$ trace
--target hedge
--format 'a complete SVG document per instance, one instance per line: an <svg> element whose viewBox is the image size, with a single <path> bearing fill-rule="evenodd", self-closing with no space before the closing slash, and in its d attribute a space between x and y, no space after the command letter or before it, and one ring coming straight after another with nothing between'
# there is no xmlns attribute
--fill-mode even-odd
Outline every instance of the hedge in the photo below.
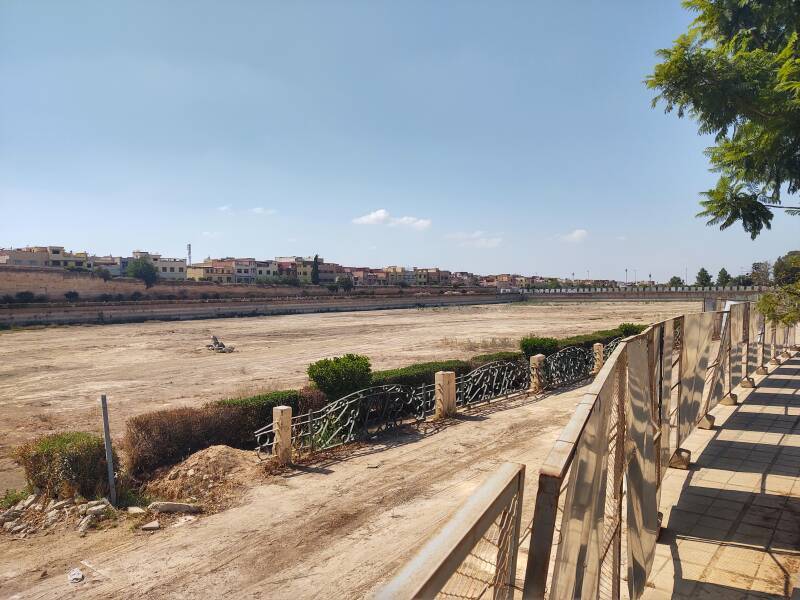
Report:
<svg viewBox="0 0 800 600"><path fill-rule="evenodd" d="M513 361L522 360L525 356L521 351L500 351L492 353L472 356L469 360L469 364L473 369L492 362L503 361Z"/></svg>
<svg viewBox="0 0 800 600"><path fill-rule="evenodd" d="M44 436L17 448L14 455L15 460L24 468L26 478L31 488L40 490L50 496L71 497L77 493L86 498L102 496L108 494L107 468L103 437L94 434L82 432L64 432ZM113 455L115 470L118 463L116 455Z"/></svg>
<svg viewBox="0 0 800 600"><path fill-rule="evenodd" d="M317 361L308 366L307 373L311 381L332 400L337 399L369 386L371 379L371 367L369 359L365 356L354 354L346 354L340 357L328 358Z"/></svg>
<svg viewBox="0 0 800 600"><path fill-rule="evenodd" d="M306 407L310 409L320 407L320 391L304 389L269 392L248 397L221 400L196 407L166 409L143 414L128 419L123 444L126 451L128 468L131 474L137 477L148 473L159 467L175 464L195 452L217 444L250 450L255 447L254 431L272 422L272 409L277 406L288 405L296 415Z"/></svg>
<svg viewBox="0 0 800 600"><path fill-rule="evenodd" d="M590 348L596 343L606 344L617 338L635 335L645 330L649 326L629 323L623 323L618 328L607 330L600 330L587 334L578 335L560 339L545 337L527 337L520 340L520 346L523 353L528 357L538 354L548 355L567 347L574 346L585 348Z"/></svg>
<svg viewBox="0 0 800 600"><path fill-rule="evenodd" d="M415 386L434 383L436 371L455 371L457 376L469 372L473 368L469 361L459 360L446 360L413 364L405 367L373 372L372 381L372 386L395 384Z"/></svg>

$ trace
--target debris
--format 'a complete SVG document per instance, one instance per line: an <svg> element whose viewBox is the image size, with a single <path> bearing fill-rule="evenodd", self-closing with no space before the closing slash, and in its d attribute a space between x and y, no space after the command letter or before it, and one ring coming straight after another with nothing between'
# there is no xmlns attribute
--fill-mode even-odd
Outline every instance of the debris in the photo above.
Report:
<svg viewBox="0 0 800 600"><path fill-rule="evenodd" d="M73 568L75 569L70 570L67 576L68 582L73 583L78 583L84 580L84 576L81 570L77 568Z"/></svg>
<svg viewBox="0 0 800 600"><path fill-rule="evenodd" d="M171 526L173 528L180 527L187 524L197 520L197 517L192 515L186 515L178 518Z"/></svg>
<svg viewBox="0 0 800 600"><path fill-rule="evenodd" d="M84 516L89 508L88 504L82 504L78 506L78 513L80 516Z"/></svg>
<svg viewBox="0 0 800 600"><path fill-rule="evenodd" d="M193 477L195 473L195 470L193 469L189 469L186 474L188 478L189 477Z"/></svg>
<svg viewBox="0 0 800 600"><path fill-rule="evenodd" d="M6 531L10 531L15 527L17 523L17 519L13 519L15 520L8 521L4 523L3 528Z"/></svg>
<svg viewBox="0 0 800 600"><path fill-rule="evenodd" d="M160 524L158 520L155 520L141 526L141 530L146 531L155 531L160 529Z"/></svg>
<svg viewBox="0 0 800 600"><path fill-rule="evenodd" d="M127 508L127 513L133 515L138 515L143 514L146 512L143 508L136 506L131 506Z"/></svg>
<svg viewBox="0 0 800 600"><path fill-rule="evenodd" d="M58 521L61 515L60 511L56 509L53 509L46 514L44 526L48 527L52 525L57 521Z"/></svg>
<svg viewBox="0 0 800 600"><path fill-rule="evenodd" d="M208 349L220 353L229 353L234 351L234 346L227 346L219 340L216 336L212 336L212 343L205 346Z"/></svg>
<svg viewBox="0 0 800 600"><path fill-rule="evenodd" d="M0 516L0 524L6 523L6 522L15 520L21 515L21 511L11 508L2 513Z"/></svg>
<svg viewBox="0 0 800 600"><path fill-rule="evenodd" d="M87 507L90 508L101 505L108 505L109 501L105 498L103 498L103 499L91 501L87 503Z"/></svg>
<svg viewBox="0 0 800 600"><path fill-rule="evenodd" d="M90 528L94 521L94 516L90 515L86 515L79 523L78 528L78 532L80 533L81 537L85 536L86 532Z"/></svg>
<svg viewBox="0 0 800 600"><path fill-rule="evenodd" d="M70 499L63 500L56 503L52 505L51 510L59 510L68 506L74 503L74 500L70 498Z"/></svg>
<svg viewBox="0 0 800 600"><path fill-rule="evenodd" d="M23 501L22 506L22 510L26 510L32 506L35 502L37 497L35 494L30 494L28 498Z"/></svg>
<svg viewBox="0 0 800 600"><path fill-rule="evenodd" d="M152 502L147 509L155 512L174 513L196 513L201 512L201 508L196 504L173 502Z"/></svg>

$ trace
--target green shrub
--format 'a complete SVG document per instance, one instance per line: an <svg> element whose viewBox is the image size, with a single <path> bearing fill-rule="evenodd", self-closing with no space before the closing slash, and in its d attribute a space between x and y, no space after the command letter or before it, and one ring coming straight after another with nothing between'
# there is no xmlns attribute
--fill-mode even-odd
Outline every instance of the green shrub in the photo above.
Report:
<svg viewBox="0 0 800 600"><path fill-rule="evenodd" d="M644 331L648 326L630 323L622 323L618 328L621 333L622 337L627 337L638 334Z"/></svg>
<svg viewBox="0 0 800 600"><path fill-rule="evenodd" d="M0 499L0 509L4 510L10 508L22 500L26 499L29 494L30 493L26 490L6 489L5 493Z"/></svg>
<svg viewBox="0 0 800 600"><path fill-rule="evenodd" d="M419 363L400 368L373 372L372 385L385 385L394 384L415 386L434 383L436 371L454 371L458 376L473 370L469 362L461 360L446 360L433 362Z"/></svg>
<svg viewBox="0 0 800 600"><path fill-rule="evenodd" d="M555 338L531 336L520 339L520 348L523 354L529 358L532 356L539 354L543 354L546 356L557 351L559 347L559 341Z"/></svg>
<svg viewBox="0 0 800 600"><path fill-rule="evenodd" d="M500 351L492 353L474 356L469 359L469 364L473 369L492 362L503 361L513 361L525 359L525 355L521 352L515 351Z"/></svg>
<svg viewBox="0 0 800 600"><path fill-rule="evenodd" d="M353 354L347 354L341 357L335 357L331 359L323 359L309 365L307 373L310 379L329 399L334 400L369 386L371 379L371 367L369 359L365 356Z"/></svg>
<svg viewBox="0 0 800 600"><path fill-rule="evenodd" d="M77 493L87 498L108 494L107 469L103 437L94 434L82 432L65 432L44 436L16 449L14 458L24 469L27 481L32 488L39 488L46 494L52 496L71 496ZM114 455L115 466L118 461Z"/></svg>
<svg viewBox="0 0 800 600"><path fill-rule="evenodd" d="M35 301L35 294L30 291L19 291L15 295L16 302L23 303L31 303Z"/></svg>

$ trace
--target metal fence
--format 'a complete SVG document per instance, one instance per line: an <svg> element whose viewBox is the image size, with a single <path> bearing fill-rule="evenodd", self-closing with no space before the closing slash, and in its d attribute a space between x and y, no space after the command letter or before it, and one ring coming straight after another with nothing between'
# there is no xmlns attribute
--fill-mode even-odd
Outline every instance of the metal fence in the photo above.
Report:
<svg viewBox="0 0 800 600"><path fill-rule="evenodd" d="M443 529L375 596L379 599L386 600L401 598L443 598L511 600L514 596L516 576L516 564L524 485L525 465L505 463L477 489Z"/></svg>
<svg viewBox="0 0 800 600"><path fill-rule="evenodd" d="M527 563L524 569L523 598L535 599L639 598L643 594L653 561L660 523L658 512L662 480L669 465L680 466L681 444L696 427L709 427L709 411L721 402L732 401L735 382L749 382L754 374L764 372L766 361L778 362L796 341L796 327L770 326L751 304L730 304L725 310L680 316L652 325L648 329L617 344L575 410L540 469ZM515 564L513 556L486 563L482 572L468 556L478 539L473 532L474 522L495 522L497 505L508 506L507 493L501 497L496 475L476 493L485 509L482 515L473 496L468 504L473 512L456 514L437 537L381 592L387 598L431 597L437 594L464 597L488 597L490 574L502 573L510 588L516 573L507 573L504 565ZM568 381L589 363L589 357L570 352L570 366L551 370L551 381ZM479 571L484 586L448 587L451 581L463 581ZM506 593L491 587L494 598Z"/></svg>

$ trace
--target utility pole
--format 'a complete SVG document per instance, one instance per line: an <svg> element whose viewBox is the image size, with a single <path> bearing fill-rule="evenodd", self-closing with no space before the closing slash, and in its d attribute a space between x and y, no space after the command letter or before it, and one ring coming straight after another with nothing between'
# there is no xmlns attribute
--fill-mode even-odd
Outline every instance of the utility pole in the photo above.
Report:
<svg viewBox="0 0 800 600"><path fill-rule="evenodd" d="M625 268L625 282L627 286L628 280L628 268Z"/></svg>

